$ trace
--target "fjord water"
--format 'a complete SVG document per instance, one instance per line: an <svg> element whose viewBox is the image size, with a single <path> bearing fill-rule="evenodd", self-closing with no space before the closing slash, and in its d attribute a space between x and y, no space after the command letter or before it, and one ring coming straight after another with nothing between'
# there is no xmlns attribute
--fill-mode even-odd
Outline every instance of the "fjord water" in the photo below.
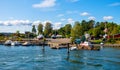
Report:
<svg viewBox="0 0 120 70"><path fill-rule="evenodd" d="M71 50L69 54L67 54L67 49L62 49L58 50L54 49L50 49L47 45L43 51L41 46L31 46L27 47L19 46L14 47L14 46L9 47L1 45L0 46L0 70L120 70L120 49L118 48L103 48L102 50L98 51L80 50L72 51Z"/></svg>

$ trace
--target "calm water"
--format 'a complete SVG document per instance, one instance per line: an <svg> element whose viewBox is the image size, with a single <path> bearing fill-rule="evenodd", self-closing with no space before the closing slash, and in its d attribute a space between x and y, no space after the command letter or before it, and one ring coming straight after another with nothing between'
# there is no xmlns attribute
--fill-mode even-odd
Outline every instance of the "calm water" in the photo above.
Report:
<svg viewBox="0 0 120 70"><path fill-rule="evenodd" d="M104 48L100 51L92 51L84 50L74 51L70 51L70 52L69 56L67 53L67 49L59 49L61 50L50 49L50 48L46 46L44 51L43 52L42 47L38 46L22 47L23 46L15 47L5 47L7 46L0 45L0 70L120 70L120 49L118 48Z"/></svg>

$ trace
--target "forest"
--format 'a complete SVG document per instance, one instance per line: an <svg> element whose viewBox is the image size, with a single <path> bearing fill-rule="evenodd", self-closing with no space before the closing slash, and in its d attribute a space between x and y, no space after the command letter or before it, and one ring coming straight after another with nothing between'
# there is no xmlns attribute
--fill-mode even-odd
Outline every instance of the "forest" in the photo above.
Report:
<svg viewBox="0 0 120 70"><path fill-rule="evenodd" d="M43 26L41 22L38 26L38 30L37 28L38 32L38 34L42 34L46 37L49 37L54 34L57 35L57 34L61 35L65 38L71 38L69 37L78 38L86 33L90 34L90 36L92 36L97 39L97 38L101 38L102 36L106 34L108 35L112 35L120 33L120 25L118 23L110 22L105 21L107 22L97 22L93 20L88 21L84 20L80 21L82 22L76 21L73 26L70 24L69 23L59 29L55 30L53 30L52 25L52 23L47 22L43 31ZM35 32L36 31L34 26L32 29L32 32Z"/></svg>

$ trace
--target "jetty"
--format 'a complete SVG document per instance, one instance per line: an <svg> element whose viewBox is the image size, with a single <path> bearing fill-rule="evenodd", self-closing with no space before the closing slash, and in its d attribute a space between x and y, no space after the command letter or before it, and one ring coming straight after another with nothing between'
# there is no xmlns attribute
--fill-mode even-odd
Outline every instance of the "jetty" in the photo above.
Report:
<svg viewBox="0 0 120 70"><path fill-rule="evenodd" d="M48 46L49 44L50 48L54 49L67 48L69 46L66 44L70 44L71 43L71 39L69 38L63 38L59 39L50 39L48 42Z"/></svg>

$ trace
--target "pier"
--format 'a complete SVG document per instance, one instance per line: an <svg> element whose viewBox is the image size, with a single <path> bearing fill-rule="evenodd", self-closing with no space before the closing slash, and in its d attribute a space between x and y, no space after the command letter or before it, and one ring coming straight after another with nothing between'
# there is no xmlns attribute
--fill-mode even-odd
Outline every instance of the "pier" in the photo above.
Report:
<svg viewBox="0 0 120 70"><path fill-rule="evenodd" d="M64 38L62 39L50 39L52 40L48 41L48 45L52 48L54 49L67 48L68 47L67 43L68 44L72 41L68 38Z"/></svg>

